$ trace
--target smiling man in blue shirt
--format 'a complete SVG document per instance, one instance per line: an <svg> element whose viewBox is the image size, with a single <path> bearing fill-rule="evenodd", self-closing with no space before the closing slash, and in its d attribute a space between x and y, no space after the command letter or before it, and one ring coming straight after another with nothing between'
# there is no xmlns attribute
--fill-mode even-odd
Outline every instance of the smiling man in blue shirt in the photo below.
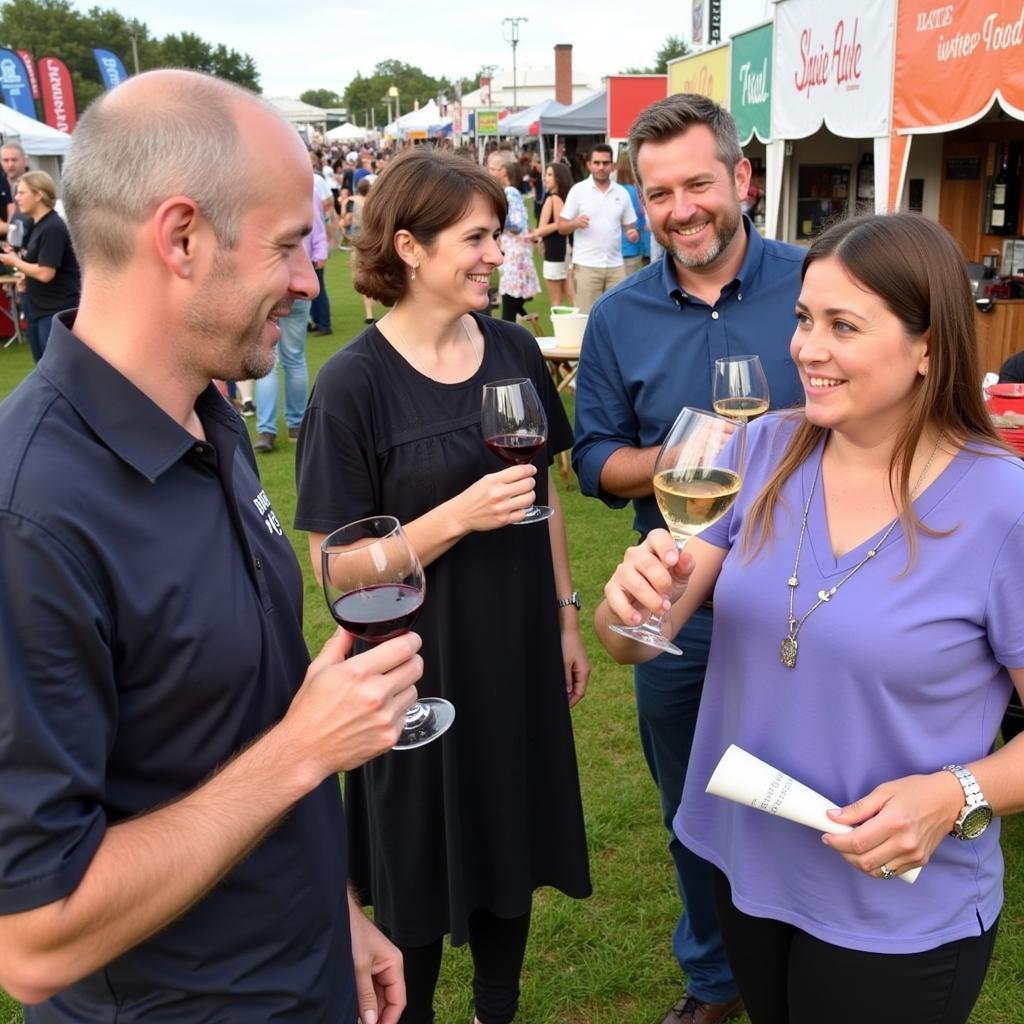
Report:
<svg viewBox="0 0 1024 1024"><path fill-rule="evenodd" d="M664 257L597 300L589 317L577 378L574 465L583 491L618 509L633 500L635 526L641 536L664 523L653 495L653 469L662 440L683 405L711 409L712 370L717 357L759 354L769 379L773 408L795 405L803 395L789 352L803 251L795 246L763 239L739 209L749 186L751 166L741 152L732 115L704 96L675 95L646 108L633 124L629 144L651 231L666 251ZM741 1005L722 945L712 900L710 866L683 847L670 827L681 796L703 682L711 630L711 611L702 609L690 621L678 641L684 656L663 655L634 669L641 743L659 792L684 907L673 938L673 949L687 977L687 990L661 1024L716 1024L739 1014Z"/></svg>

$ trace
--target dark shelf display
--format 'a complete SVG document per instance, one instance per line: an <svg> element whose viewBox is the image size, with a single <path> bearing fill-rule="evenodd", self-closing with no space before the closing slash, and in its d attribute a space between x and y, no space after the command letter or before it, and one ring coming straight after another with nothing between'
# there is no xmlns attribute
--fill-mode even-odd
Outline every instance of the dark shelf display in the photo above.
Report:
<svg viewBox="0 0 1024 1024"><path fill-rule="evenodd" d="M849 208L851 177L850 166L816 165L802 165L798 172L797 226L796 239L810 239L834 221L846 217Z"/></svg>

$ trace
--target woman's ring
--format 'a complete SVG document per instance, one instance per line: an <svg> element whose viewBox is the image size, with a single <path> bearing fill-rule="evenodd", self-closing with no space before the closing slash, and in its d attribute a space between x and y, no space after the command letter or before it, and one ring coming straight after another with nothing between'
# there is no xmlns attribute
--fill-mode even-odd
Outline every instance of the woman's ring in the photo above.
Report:
<svg viewBox="0 0 1024 1024"><path fill-rule="evenodd" d="M887 880L895 878L897 873L888 867L887 863L880 866L880 877Z"/></svg>

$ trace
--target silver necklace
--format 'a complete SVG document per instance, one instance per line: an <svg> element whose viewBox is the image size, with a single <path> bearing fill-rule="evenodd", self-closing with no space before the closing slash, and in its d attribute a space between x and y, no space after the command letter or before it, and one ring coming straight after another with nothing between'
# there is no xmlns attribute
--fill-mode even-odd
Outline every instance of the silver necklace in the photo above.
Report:
<svg viewBox="0 0 1024 1024"><path fill-rule="evenodd" d="M420 363L412 357L411 349L405 339L397 330L392 321L388 325L402 346L402 353L409 362L422 374L435 383L449 383L440 381L425 371ZM482 363L482 355L467 328L464 318L460 317L463 334L472 349L477 364L473 372L475 373ZM390 321L397 308L397 304L392 310L387 319Z"/></svg>
<svg viewBox="0 0 1024 1024"><path fill-rule="evenodd" d="M806 535L810 508L821 470L824 452L823 448L808 495L803 512L793 571L787 582L789 593L788 633L780 644L780 661L786 668L794 668L797 661L799 632L811 614L834 597L841 587L874 558L899 522L898 516L888 525L879 540L853 568L833 587L817 591L817 599L800 619L796 619L794 611L794 595L799 583L799 567L803 543ZM910 501L914 500L937 454L942 438L940 433L931 454L910 495Z"/></svg>

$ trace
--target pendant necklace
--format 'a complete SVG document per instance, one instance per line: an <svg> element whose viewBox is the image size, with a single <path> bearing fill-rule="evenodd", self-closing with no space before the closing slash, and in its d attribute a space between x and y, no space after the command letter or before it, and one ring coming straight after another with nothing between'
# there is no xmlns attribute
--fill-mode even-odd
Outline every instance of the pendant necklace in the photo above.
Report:
<svg viewBox="0 0 1024 1024"><path fill-rule="evenodd" d="M410 346L396 329L394 324L389 322L388 326L395 335L402 347L399 351L407 361L411 363L417 371L435 383L449 383L439 381L424 370L420 364L412 357ZM482 354L479 350L470 333L463 317L459 317L465 339L469 344L477 363L473 373L476 373L482 363ZM391 321L391 316L397 308L397 304L393 308L387 319Z"/></svg>
<svg viewBox="0 0 1024 1024"><path fill-rule="evenodd" d="M817 591L816 601L800 619L796 619L794 611L794 595L799 583L798 575L802 548L805 537L812 500L821 471L824 453L824 447L804 507L793 570L787 581L789 592L788 632L780 646L780 660L784 667L792 668L796 666L798 650L798 634L810 615L834 597L841 587L872 559L876 556L899 522L898 516L889 524L876 544L868 550L864 558L846 573L840 581L830 588ZM914 500L938 452L942 437L941 433L929 458L910 494L910 501Z"/></svg>

